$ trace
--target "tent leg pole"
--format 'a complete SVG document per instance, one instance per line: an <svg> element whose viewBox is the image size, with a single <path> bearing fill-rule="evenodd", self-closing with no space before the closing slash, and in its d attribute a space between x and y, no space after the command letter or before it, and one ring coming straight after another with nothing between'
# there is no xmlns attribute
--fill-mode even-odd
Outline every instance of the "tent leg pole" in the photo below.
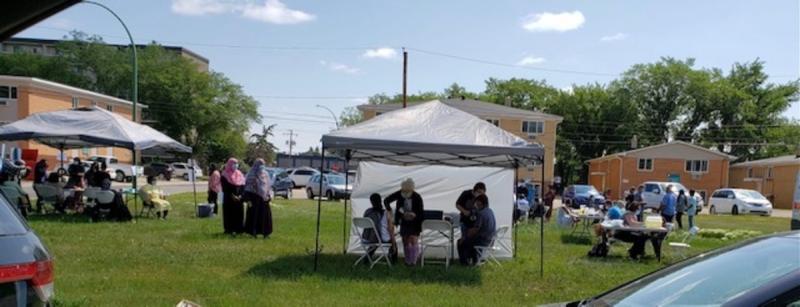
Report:
<svg viewBox="0 0 800 307"><path fill-rule="evenodd" d="M349 168L349 151L346 155L345 164L344 170L345 168L345 186L344 193L345 191L344 200L343 223L343 249L342 253L345 254L347 253L347 220L348 196L349 174L348 176Z"/></svg>
<svg viewBox="0 0 800 307"><path fill-rule="evenodd" d="M134 193L134 213L135 221L138 221L138 215L136 214L135 213L138 206L138 199L137 180L138 178L136 158L136 151L133 147L131 150L132 154L132 163L133 167L132 172L133 176L132 181L132 186Z"/></svg>
<svg viewBox="0 0 800 307"><path fill-rule="evenodd" d="M513 234L514 238L513 257L516 258L518 246L518 226L515 220L512 224L514 228ZM515 178L514 176L514 182L512 185L514 195L516 195L516 186L519 181L519 176L518 171L519 167L517 163L513 163L515 168L514 171ZM512 211L512 221L515 215L518 210L515 202L512 206L513 210Z"/></svg>
<svg viewBox="0 0 800 307"><path fill-rule="evenodd" d="M316 231L316 241L314 261L314 271L316 272L318 269L319 258L320 252L319 242L320 232L321 206L322 197L318 196L317 212ZM324 175L325 147L323 143L321 150L320 177ZM320 179L320 184L319 189L321 194L323 180Z"/></svg>
<svg viewBox="0 0 800 307"><path fill-rule="evenodd" d="M540 221L540 277L543 277L544 269L544 236L543 238L544 230L544 216ZM543 200L544 191L545 187L545 165L544 152L541 159L541 187L539 193ZM541 204L544 205L544 203Z"/></svg>
<svg viewBox="0 0 800 307"><path fill-rule="evenodd" d="M198 218L199 217L199 213L197 207L198 206L197 201L196 180L195 164L197 164L192 159L192 164L190 170L192 171L191 180L192 178L193 192L194 204L195 214Z"/></svg>

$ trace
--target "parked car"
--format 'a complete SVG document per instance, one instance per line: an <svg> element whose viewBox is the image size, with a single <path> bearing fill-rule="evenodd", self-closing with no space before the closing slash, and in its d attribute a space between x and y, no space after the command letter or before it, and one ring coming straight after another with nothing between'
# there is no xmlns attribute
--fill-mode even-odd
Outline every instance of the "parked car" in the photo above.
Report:
<svg viewBox="0 0 800 307"><path fill-rule="evenodd" d="M19 213L8 201L5 197L0 194L0 252L0 293L0 306L49 306L54 296L54 275L53 258L40 239L27 224Z"/></svg>
<svg viewBox="0 0 800 307"><path fill-rule="evenodd" d="M643 183L644 189L642 196L643 200L645 203L644 209L658 209L664 196L667 191L667 187L671 185L673 187L669 192L677 195L680 190L684 190L687 196L690 190L678 182L661 182L649 181ZM702 199L698 206L700 210L697 212L702 211L703 204Z"/></svg>
<svg viewBox="0 0 800 307"><path fill-rule="evenodd" d="M786 232L758 238L713 251L707 252L636 279L597 296L576 302L553 304L547 306L798 306L800 301L800 262L797 257L800 248L800 231Z"/></svg>
<svg viewBox="0 0 800 307"><path fill-rule="evenodd" d="M324 195L329 200L336 200L349 197L352 190L352 184L347 184L347 189L345 192L345 177L342 175L338 175L328 174L321 176L318 174L313 176L309 179L307 189L306 187L306 192L309 199L313 199L317 196ZM320 191L320 180L322 180L322 188Z"/></svg>
<svg viewBox="0 0 800 307"><path fill-rule="evenodd" d="M92 156L87 159L87 161L105 163L109 171L113 171L113 179L120 182L126 181L127 182L132 181L133 177L133 169L131 164L120 163L116 157L110 156ZM137 174L143 174L143 167L137 167Z"/></svg>
<svg viewBox="0 0 800 307"><path fill-rule="evenodd" d="M274 196L280 196L286 199L290 199L292 196L292 181L289 176L287 172L274 169L268 169L268 173L269 171Z"/></svg>
<svg viewBox="0 0 800 307"><path fill-rule="evenodd" d="M192 170L192 166L188 163L177 162L169 164L174 169L173 175L177 177L183 178L185 180L190 180L190 174ZM194 169L195 178L199 178L202 174L202 170L199 166L195 166Z"/></svg>
<svg viewBox="0 0 800 307"><path fill-rule="evenodd" d="M766 216L770 216L773 210L771 202L758 191L746 189L717 189L712 195L709 201L709 210L710 214L726 213L730 213L734 215L743 214L757 214Z"/></svg>
<svg viewBox="0 0 800 307"><path fill-rule="evenodd" d="M153 162L144 167L144 176L153 176L162 178L168 181L172 178L174 170L169 164L161 162Z"/></svg>
<svg viewBox="0 0 800 307"><path fill-rule="evenodd" d="M563 203L573 208L579 208L581 205L588 206L590 199L593 199L594 205L601 205L605 204L605 199L601 193L596 190L594 186L590 185L569 185L564 191L562 198Z"/></svg>
<svg viewBox="0 0 800 307"><path fill-rule="evenodd" d="M306 186L309 179L313 176L319 173L318 171L311 168L298 168L296 169L291 169L289 172L289 176L293 183L293 188L300 188Z"/></svg>

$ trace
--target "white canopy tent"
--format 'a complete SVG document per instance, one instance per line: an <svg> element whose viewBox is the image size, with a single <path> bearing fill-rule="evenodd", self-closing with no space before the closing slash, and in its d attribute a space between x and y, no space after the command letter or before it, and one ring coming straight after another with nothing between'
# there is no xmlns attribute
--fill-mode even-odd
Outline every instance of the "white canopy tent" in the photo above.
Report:
<svg viewBox="0 0 800 307"><path fill-rule="evenodd" d="M326 150L344 150L347 161L354 159L363 162L376 162L398 166L437 165L456 167L485 167L515 169L522 165L542 164L545 149L537 144L529 144L525 140L495 126L477 117L437 101L433 101L386 113L364 122L329 133L322 137L323 159ZM319 228L321 209L321 198L318 202L315 263L315 271L318 265L319 247ZM513 203L502 204L493 201L494 207L513 207ZM509 185L508 196L513 195L513 182ZM362 181L371 180L367 178L358 178ZM361 207L355 197L357 207ZM459 190L446 193L459 193ZM345 200L345 217L347 208Z"/></svg>

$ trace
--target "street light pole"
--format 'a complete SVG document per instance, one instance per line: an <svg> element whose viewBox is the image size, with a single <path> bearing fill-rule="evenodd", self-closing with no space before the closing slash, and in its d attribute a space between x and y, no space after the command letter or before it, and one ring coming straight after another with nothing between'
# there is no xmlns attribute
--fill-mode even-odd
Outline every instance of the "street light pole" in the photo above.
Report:
<svg viewBox="0 0 800 307"><path fill-rule="evenodd" d="M326 110L330 113L334 120L337 128L338 130L340 127L338 120L338 118L336 117L334 112L329 108L325 106L317 104L316 107L325 109Z"/></svg>

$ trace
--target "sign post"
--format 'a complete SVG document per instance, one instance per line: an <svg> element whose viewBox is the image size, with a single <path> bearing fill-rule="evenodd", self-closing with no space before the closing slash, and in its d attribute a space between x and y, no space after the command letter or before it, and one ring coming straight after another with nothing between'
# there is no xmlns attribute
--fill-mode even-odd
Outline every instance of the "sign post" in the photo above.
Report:
<svg viewBox="0 0 800 307"><path fill-rule="evenodd" d="M800 171L797 171L796 178L792 210L791 230L800 230Z"/></svg>

